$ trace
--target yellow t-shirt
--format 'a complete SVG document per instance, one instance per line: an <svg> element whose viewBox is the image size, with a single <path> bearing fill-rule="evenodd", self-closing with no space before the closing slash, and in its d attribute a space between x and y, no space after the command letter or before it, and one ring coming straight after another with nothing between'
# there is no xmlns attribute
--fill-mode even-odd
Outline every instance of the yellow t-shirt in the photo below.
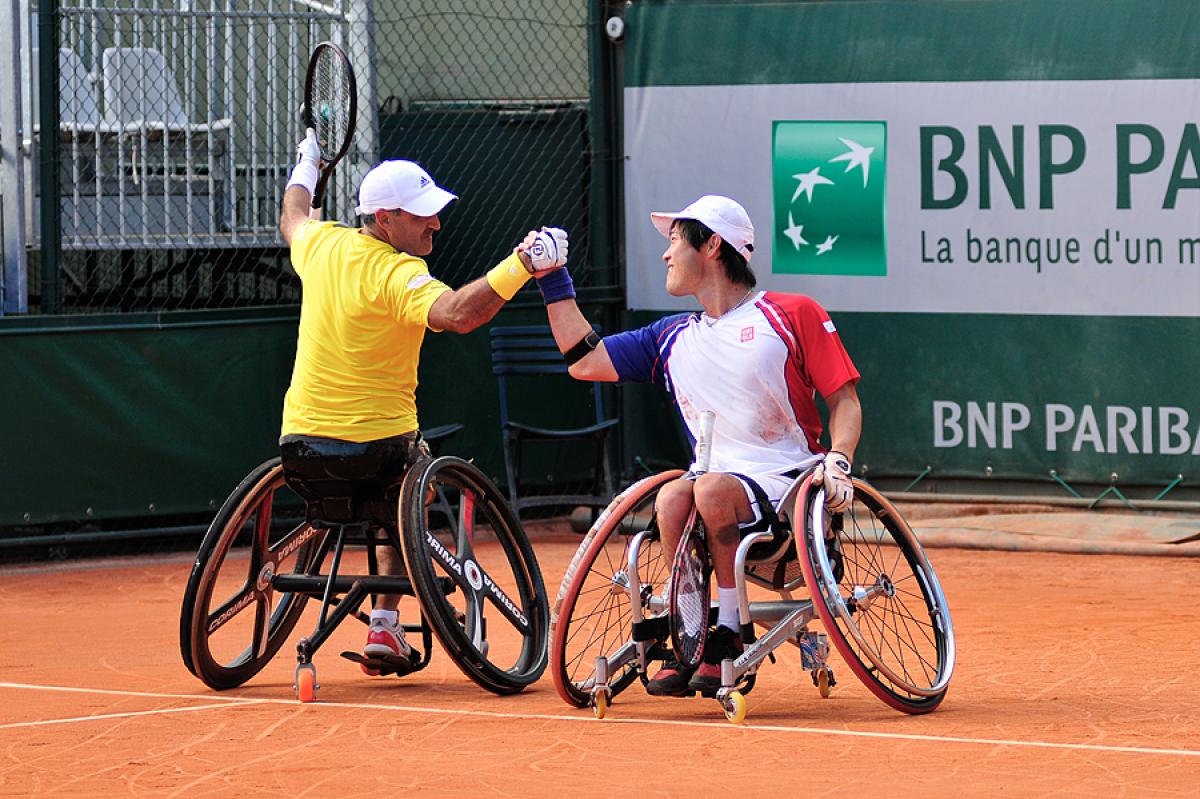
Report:
<svg viewBox="0 0 1200 799"><path fill-rule="evenodd" d="M282 433L319 436L362 442L408 433L418 428L415 394L420 350L433 301L451 288L431 276L424 259L400 253L384 242L337 223L309 221L298 230L291 243L291 262L302 283L302 304L296 357L291 382L284 401Z"/></svg>

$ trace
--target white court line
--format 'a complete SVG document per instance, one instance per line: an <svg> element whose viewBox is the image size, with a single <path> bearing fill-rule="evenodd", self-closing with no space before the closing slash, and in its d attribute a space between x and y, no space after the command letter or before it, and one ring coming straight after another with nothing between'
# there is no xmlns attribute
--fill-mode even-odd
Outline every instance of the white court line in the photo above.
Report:
<svg viewBox="0 0 1200 799"><path fill-rule="evenodd" d="M332 702L322 701L305 706L313 708L342 708L397 711L410 713L515 720L555 721L596 724L625 724L707 728L741 733L764 732L868 738L936 743L953 743L973 745L1172 756L1200 757L1200 750L1033 741L894 733L810 727L748 724L734 725L727 722L715 722L638 718L607 718L601 722L581 713L574 715L528 713L505 713L492 711L381 704ZM191 709L198 710L252 704L279 704L295 707L296 699L229 697L189 694L162 694L158 693L0 682L0 689L4 688L178 699L220 699L221 703L192 708L179 708L41 722L29 722L0 725L0 729L41 724L109 718L124 715L150 715Z"/></svg>
<svg viewBox="0 0 1200 799"><path fill-rule="evenodd" d="M229 703L218 703L209 705L115 713L66 718L0 724L0 729L23 728L99 720L155 715L170 713L188 712L230 707ZM267 701L265 700L256 700L256 702L248 702L242 704L248 704Z"/></svg>
<svg viewBox="0 0 1200 799"><path fill-rule="evenodd" d="M112 695L133 697L192 699L204 699L226 703L256 703L280 701L279 699L212 695L178 694L124 690L100 689L69 686L55 686L35 684L0 682L0 688L20 689Z"/></svg>

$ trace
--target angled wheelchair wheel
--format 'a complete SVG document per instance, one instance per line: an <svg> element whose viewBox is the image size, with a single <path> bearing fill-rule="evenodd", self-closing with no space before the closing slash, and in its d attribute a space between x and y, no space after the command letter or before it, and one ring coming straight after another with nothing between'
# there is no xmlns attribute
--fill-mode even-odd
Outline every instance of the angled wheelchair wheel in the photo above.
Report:
<svg viewBox="0 0 1200 799"><path fill-rule="evenodd" d="M461 458L447 456L418 462L407 473L401 492L400 523L405 563L414 589L434 634L462 671L479 686L498 694L515 694L538 679L546 667L549 611L542 576L531 546L521 526L497 488L479 469Z"/></svg>
<svg viewBox="0 0 1200 799"><path fill-rule="evenodd" d="M806 483L797 495L794 518L803 520L796 530L798 556L817 612L832 642L854 674L882 701L901 712L920 714L932 711L943 701L955 664L954 634L945 596L930 563L907 522L887 499L868 483L855 479L853 503L841 514L827 518L823 488Z"/></svg>
<svg viewBox="0 0 1200 799"><path fill-rule="evenodd" d="M273 575L287 573L307 574L318 568L325 532L311 527L305 521L303 501L286 485L279 457L262 463L245 478L223 504L202 541L185 590L180 622L180 643L182 658L190 671L213 689L229 689L242 684L263 668L283 644L298 620L308 597L275 591L272 586Z"/></svg>
<svg viewBox="0 0 1200 799"><path fill-rule="evenodd" d="M611 658L632 648L632 612L627 546L638 533L655 529L654 504L660 487L684 474L679 469L645 478L619 494L597 520L579 546L560 586L551 623L550 666L557 691L568 704L583 708L593 702L597 657ZM672 562L664 555L657 534L645 540L637 555L639 611L644 619L666 615L663 593ZM636 658L624 657L625 662L609 670L606 700L622 691L639 676Z"/></svg>

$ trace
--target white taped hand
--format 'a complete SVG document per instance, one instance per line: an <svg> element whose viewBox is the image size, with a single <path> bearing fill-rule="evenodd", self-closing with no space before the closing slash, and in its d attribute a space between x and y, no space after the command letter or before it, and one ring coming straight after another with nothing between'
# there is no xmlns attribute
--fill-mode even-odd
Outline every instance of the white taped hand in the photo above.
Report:
<svg viewBox="0 0 1200 799"><path fill-rule="evenodd" d="M287 184L288 189L294 185L302 186L311 194L315 191L315 187L319 177L320 149L314 129L308 127L305 138L297 144L298 162L292 171Z"/></svg>
<svg viewBox="0 0 1200 799"><path fill-rule="evenodd" d="M311 163L314 167L319 165L321 157L321 152L314 128L307 128L305 138L300 141L297 146L297 151L300 161Z"/></svg>
<svg viewBox="0 0 1200 799"><path fill-rule="evenodd" d="M568 233L560 228L544 227L538 231L531 231L517 248L521 252L525 253L530 260L533 274L539 277L566 264L568 257Z"/></svg>
<svg viewBox="0 0 1200 799"><path fill-rule="evenodd" d="M824 461L818 465L814 473L813 481L822 480L825 493L825 505L832 513L840 513L850 505L854 492L853 484L850 475L851 465L848 459L843 453L831 451L826 456Z"/></svg>

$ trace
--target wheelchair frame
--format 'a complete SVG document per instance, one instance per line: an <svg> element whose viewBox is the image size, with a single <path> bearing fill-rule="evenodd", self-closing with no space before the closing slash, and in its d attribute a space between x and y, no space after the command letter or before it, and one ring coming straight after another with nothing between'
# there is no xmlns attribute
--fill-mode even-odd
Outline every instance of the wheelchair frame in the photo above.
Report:
<svg viewBox="0 0 1200 799"><path fill-rule="evenodd" d="M823 488L811 486L811 469L796 479L776 507L778 519L790 519L792 531L764 556L751 551L777 537L770 531L745 536L735 552L735 572L744 652L722 662L722 685L714 695L728 719L736 724L746 718L746 695L753 689L759 667L785 642L800 648L802 664L822 697L827 698L836 682L829 660L832 644L852 672L881 700L899 711L916 714L933 711L943 700L955 665L954 631L942 589L916 537L895 508L869 484L855 478L855 501L845 514L830 517L825 513ZM667 591L661 586L663 553L646 555L659 539L654 513L647 510L661 486L684 474L675 469L640 481L617 496L582 542L561 584L551 624L551 669L559 694L572 706L591 707L598 718L606 716L612 699L636 679L646 683L652 662L671 658ZM628 615L628 637L610 650L603 650L615 630L604 628L590 675L584 663L595 637L585 637L613 617L619 623ZM748 590L750 583L778 592L781 599L750 602ZM859 549L894 545L899 558L859 557ZM586 594L602 598L575 618L579 599L590 576L597 578ZM910 634L915 626L922 638L900 642L901 658L887 638L902 628ZM918 595L929 618L927 625L908 607ZM600 556L610 541L623 547L622 557L611 553ZM793 598L795 590L815 585L808 599ZM595 566L600 560L620 561L616 571ZM889 617L882 623L871 617L873 606ZM808 629L813 622L820 622L823 632ZM755 634L756 625L767 629L760 637ZM842 527L849 518L852 530Z"/></svg>
<svg viewBox="0 0 1200 799"><path fill-rule="evenodd" d="M353 512L354 520L332 523L310 517L310 506L295 524L274 506L277 494L287 488L280 458L273 458L254 468L225 501L203 539L184 594L180 632L181 654L188 669L209 686L222 691L243 684L266 666L295 627L309 598L321 600L321 609L314 631L298 641L294 691L301 702L315 701L318 688L313 657L347 615L369 622L360 605L369 596L392 594L415 597L420 607L420 624L403 624L405 632L420 632L422 648L407 669L374 662L348 651L342 655L384 674L406 674L428 666L435 636L470 680L497 694L517 693L540 677L547 662L548 608L541 572L523 529L492 482L468 461L449 456L417 461L404 476L396 526ZM488 620L513 628L521 639L520 651L511 663L495 662L489 655ZM212 639L228 624L247 611L248 643L238 654L215 654ZM391 546L403 556L408 576L379 575L376 547ZM366 547L368 574L346 574L342 557L350 546ZM476 540L477 522L487 525L500 553L484 543L488 560L482 563ZM244 573L231 553L249 538L249 564ZM233 637L234 651L244 639Z"/></svg>

